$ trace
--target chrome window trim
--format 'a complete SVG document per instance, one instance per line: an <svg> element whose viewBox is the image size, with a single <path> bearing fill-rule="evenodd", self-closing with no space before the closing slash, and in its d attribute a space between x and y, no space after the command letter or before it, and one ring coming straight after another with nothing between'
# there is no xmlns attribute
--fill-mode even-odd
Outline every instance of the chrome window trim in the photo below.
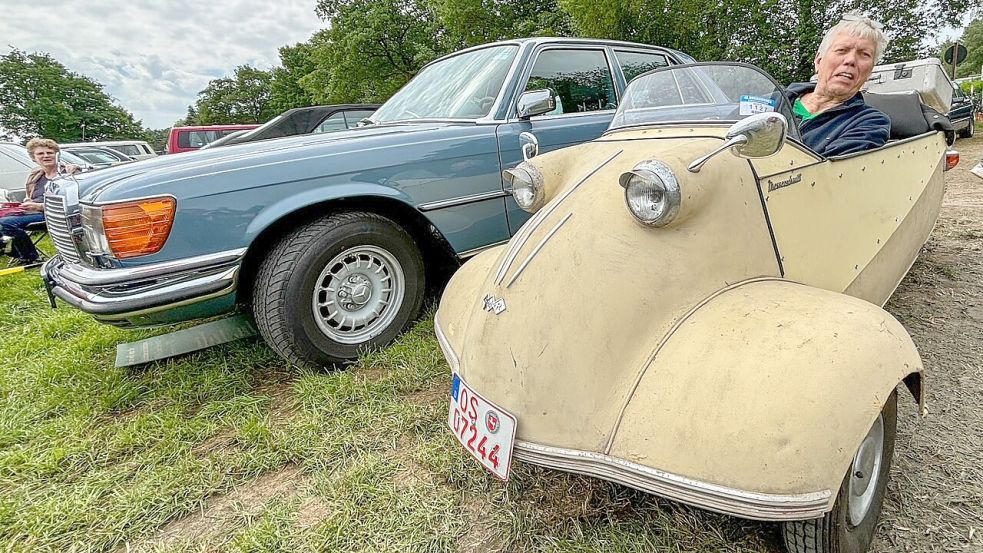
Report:
<svg viewBox="0 0 983 553"><path fill-rule="evenodd" d="M507 197L509 193L502 190L495 190L497 191L486 192L457 197L449 199L419 204L417 208L424 212L451 207L484 201L492 199Z"/></svg>
<svg viewBox="0 0 983 553"><path fill-rule="evenodd" d="M829 489L795 494L775 494L755 492L709 483L660 470L617 457L598 453L543 445L518 439L515 443L514 457L525 462L554 469L605 479L649 493L720 513L754 520L775 521L808 520L821 517L832 508L834 496Z"/></svg>

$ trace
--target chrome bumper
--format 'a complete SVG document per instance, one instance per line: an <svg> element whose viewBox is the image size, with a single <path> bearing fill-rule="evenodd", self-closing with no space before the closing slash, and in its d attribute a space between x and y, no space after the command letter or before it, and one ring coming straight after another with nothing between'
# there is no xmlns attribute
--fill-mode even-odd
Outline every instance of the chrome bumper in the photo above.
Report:
<svg viewBox="0 0 983 553"><path fill-rule="evenodd" d="M515 440L514 459L548 468L604 479L676 501L728 515L755 520L774 521L805 520L819 518L832 509L834 497L830 489L798 494L767 494L726 487L677 475L605 454L542 445L526 441ZM434 325L439 344L452 370L457 373L460 369L460 358L451 345L439 323L439 310Z"/></svg>
<svg viewBox="0 0 983 553"><path fill-rule="evenodd" d="M245 248L185 259L141 266L110 269L95 269L67 262L58 254L42 266L41 275L50 293L84 312L106 321L122 320L135 316L166 310L220 296L234 290Z"/></svg>
<svg viewBox="0 0 983 553"><path fill-rule="evenodd" d="M756 493L712 484L661 471L622 459L597 453L566 449L518 441L515 444L514 457L518 460L545 467L599 478L618 483L656 495L720 513L750 519L768 521L806 520L821 517L832 508L832 495L829 490L789 495Z"/></svg>

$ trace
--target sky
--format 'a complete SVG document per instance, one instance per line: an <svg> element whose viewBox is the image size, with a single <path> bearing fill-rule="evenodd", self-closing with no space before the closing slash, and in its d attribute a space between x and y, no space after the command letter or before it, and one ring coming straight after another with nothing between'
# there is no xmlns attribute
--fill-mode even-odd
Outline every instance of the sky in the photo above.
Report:
<svg viewBox="0 0 983 553"><path fill-rule="evenodd" d="M160 0L152 3L139 0L0 0L0 55L9 54L11 47L28 52L45 52L74 72L87 76L104 85L106 91L148 128L165 128L186 115L188 106L194 104L198 93L212 79L231 76L236 66L247 64L264 70L279 64L278 47L305 41L325 24L314 13L315 0Z"/></svg>

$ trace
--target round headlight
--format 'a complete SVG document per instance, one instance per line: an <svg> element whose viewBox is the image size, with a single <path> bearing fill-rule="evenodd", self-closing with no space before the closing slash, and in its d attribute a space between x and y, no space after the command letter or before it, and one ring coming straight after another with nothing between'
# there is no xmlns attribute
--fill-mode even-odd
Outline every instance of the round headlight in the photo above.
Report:
<svg viewBox="0 0 983 553"><path fill-rule="evenodd" d="M545 203L544 180L541 173L535 166L524 162L512 169L503 171L503 177L511 188L513 197L520 208L531 213L541 208Z"/></svg>
<svg viewBox="0 0 983 553"><path fill-rule="evenodd" d="M651 160L637 164L631 171L620 175L619 183L625 190L625 200L629 211L636 220L645 225L660 227L669 224L679 212L681 197L679 185L672 170L662 162Z"/></svg>

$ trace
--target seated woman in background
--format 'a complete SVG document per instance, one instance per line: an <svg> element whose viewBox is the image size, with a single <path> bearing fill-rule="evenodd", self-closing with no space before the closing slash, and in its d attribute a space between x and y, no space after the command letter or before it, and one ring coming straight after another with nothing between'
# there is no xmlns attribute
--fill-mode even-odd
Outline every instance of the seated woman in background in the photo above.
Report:
<svg viewBox="0 0 983 553"><path fill-rule="evenodd" d="M29 140L26 147L30 157L40 166L29 174L26 184L26 200L17 207L23 214L0 217L0 234L10 238L11 255L16 258L18 266L36 263L39 257L39 253L24 230L27 225L43 221L44 199L45 188L48 182L56 177L59 171L57 156L60 149L57 143L50 139L37 138ZM66 165L62 168L69 173L75 173L80 169L74 165Z"/></svg>

